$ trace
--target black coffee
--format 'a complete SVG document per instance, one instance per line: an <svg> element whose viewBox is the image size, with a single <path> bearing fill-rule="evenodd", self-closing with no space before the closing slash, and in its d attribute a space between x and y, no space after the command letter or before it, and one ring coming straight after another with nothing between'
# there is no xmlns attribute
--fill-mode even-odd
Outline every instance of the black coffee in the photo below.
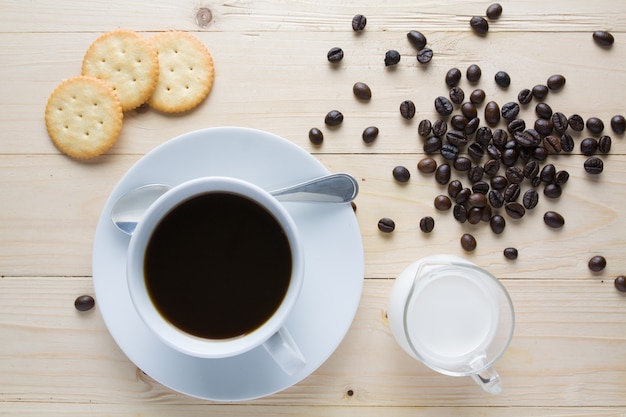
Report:
<svg viewBox="0 0 626 417"><path fill-rule="evenodd" d="M272 316L282 302L289 286L292 268L292 255L288 240L281 226L271 213L248 198L224 192L211 192L194 197L178 205L165 216L154 230L146 250L144 261L145 279L149 294L157 309L164 318L183 331L202 338L223 339L244 335L258 328Z"/></svg>

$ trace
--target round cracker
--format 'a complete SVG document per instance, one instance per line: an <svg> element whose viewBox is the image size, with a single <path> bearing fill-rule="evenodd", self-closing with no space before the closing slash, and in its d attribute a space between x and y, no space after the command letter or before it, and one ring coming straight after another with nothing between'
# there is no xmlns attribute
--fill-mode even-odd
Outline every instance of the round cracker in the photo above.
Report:
<svg viewBox="0 0 626 417"><path fill-rule="evenodd" d="M117 30L106 33L95 40L85 54L82 65L82 75L94 77L102 80L111 85L118 95L123 111L131 110L145 103L152 94L157 84L159 67L157 54L151 43L137 33L129 30Z"/></svg>
<svg viewBox="0 0 626 417"><path fill-rule="evenodd" d="M157 110L168 113L174 113L187 111L195 107L204 100L212 88L214 77L214 69L213 60L207 48L195 37L185 32L177 31L170 31L157 34L150 39L158 55L160 69L157 86L148 102L149 105Z"/></svg>
<svg viewBox="0 0 626 417"><path fill-rule="evenodd" d="M121 130L123 115L122 108L117 95L109 85L102 81L92 77L78 76L64 81L53 91L48 100L45 111L45 123L51 139L57 148L71 157L85 159L96 157L107 151L116 141Z"/></svg>

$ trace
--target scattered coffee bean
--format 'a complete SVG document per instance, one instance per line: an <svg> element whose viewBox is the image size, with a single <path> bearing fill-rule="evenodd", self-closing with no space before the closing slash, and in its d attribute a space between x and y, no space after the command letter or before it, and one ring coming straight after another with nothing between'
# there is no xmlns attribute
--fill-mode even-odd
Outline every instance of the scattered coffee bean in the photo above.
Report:
<svg viewBox="0 0 626 417"><path fill-rule="evenodd" d="M425 36L420 32L415 30L411 30L411 31L407 33L407 38L412 45L419 50L423 49L426 45L427 44L427 40Z"/></svg>
<svg viewBox="0 0 626 417"><path fill-rule="evenodd" d="M406 167L402 166L397 166L393 169L392 174L394 178L396 181L404 183L404 182L408 182L410 178L410 172Z"/></svg>
<svg viewBox="0 0 626 417"><path fill-rule="evenodd" d="M444 120L440 119L436 119L432 124L432 132L435 136L442 137L446 134L447 130L447 124Z"/></svg>
<svg viewBox="0 0 626 417"><path fill-rule="evenodd" d="M404 119L409 120L413 118L415 114L416 110L415 104L410 100L404 100L400 105L400 113Z"/></svg>
<svg viewBox="0 0 626 417"><path fill-rule="evenodd" d="M505 176L497 175L499 176L495 176L490 180L490 184L493 189L500 190L504 190L508 185L508 181Z"/></svg>
<svg viewBox="0 0 626 417"><path fill-rule="evenodd" d="M496 84L502 88L508 88L510 84L511 80L509 74L504 71L498 71L495 75L494 79L495 79Z"/></svg>
<svg viewBox="0 0 626 417"><path fill-rule="evenodd" d="M481 77L482 73L482 71L480 67L476 64L473 64L469 65L466 71L466 77L471 83L475 83L479 81Z"/></svg>
<svg viewBox="0 0 626 417"><path fill-rule="evenodd" d="M554 128L553 123L550 119L544 119L540 118L536 120L535 119L534 128L534 129L542 135L545 135L543 136L549 135L553 132Z"/></svg>
<svg viewBox="0 0 626 417"><path fill-rule="evenodd" d="M91 309L95 306L95 301L93 297L89 295L84 295L77 297L74 302L74 305L77 310L82 311L87 311Z"/></svg>
<svg viewBox="0 0 626 417"><path fill-rule="evenodd" d="M428 157L420 160L417 165L418 171L429 174L434 172L437 168L437 162L432 158Z"/></svg>
<svg viewBox="0 0 626 417"><path fill-rule="evenodd" d="M548 104L541 102L536 105L535 110L536 114L540 117L544 119L550 119L553 113L553 112L551 108Z"/></svg>
<svg viewBox="0 0 626 417"><path fill-rule="evenodd" d="M543 146L549 154L556 154L560 153L562 149L561 142L560 138L559 138L555 136L549 135L544 137L543 142Z"/></svg>
<svg viewBox="0 0 626 417"><path fill-rule="evenodd" d="M507 168L505 173L507 180L511 183L521 184L525 177L523 172L522 169L516 166L512 166Z"/></svg>
<svg viewBox="0 0 626 417"><path fill-rule="evenodd" d="M498 190L491 190L488 195L488 199L489 203L493 208L497 209L501 208L504 204L505 200L503 194Z"/></svg>
<svg viewBox="0 0 626 417"><path fill-rule="evenodd" d="M603 162L600 158L594 157L589 157L584 163L584 168L586 172L593 175L597 175L603 172Z"/></svg>
<svg viewBox="0 0 626 417"><path fill-rule="evenodd" d="M552 199L560 197L562 193L562 189L560 185L552 183L553 184L547 184L544 189L544 195L549 198L553 198Z"/></svg>
<svg viewBox="0 0 626 417"><path fill-rule="evenodd" d="M358 14L353 17L352 22L352 27L353 31L363 31L366 26L367 21L366 17L360 14Z"/></svg>
<svg viewBox="0 0 626 417"><path fill-rule="evenodd" d="M317 145L321 145L323 142L324 137L322 132L320 129L316 128L311 128L308 134L309 139L312 144Z"/></svg>
<svg viewBox="0 0 626 417"><path fill-rule="evenodd" d="M606 267L607 262L605 258L605 257L598 255L597 256L593 256L588 262L588 268L594 272L598 272L602 270Z"/></svg>
<svg viewBox="0 0 626 417"><path fill-rule="evenodd" d="M430 62L432 60L434 53L432 49L425 47L418 52L416 56L417 61L421 64L426 64Z"/></svg>
<svg viewBox="0 0 626 417"><path fill-rule="evenodd" d="M435 172L435 178L438 183L442 185L445 185L450 181L451 173L450 165L446 163L447 164L442 164L438 166Z"/></svg>
<svg viewBox="0 0 626 417"><path fill-rule="evenodd" d="M560 112L554 112L552 116L552 121L554 130L561 134L565 132L567 130L568 126L568 120L566 116L562 113Z"/></svg>
<svg viewBox="0 0 626 417"><path fill-rule="evenodd" d="M448 116L452 113L453 109L453 105L452 104L446 97L440 96L436 98L434 102L435 108L438 113L443 116Z"/></svg>
<svg viewBox="0 0 626 417"><path fill-rule="evenodd" d="M565 85L566 81L565 77L560 74L556 74L551 76L547 79L547 87L551 90L557 90L561 89Z"/></svg>
<svg viewBox="0 0 626 417"><path fill-rule="evenodd" d="M613 45L614 41L614 37L610 32L602 30L598 30L600 31L594 31L592 36L594 41L600 46L605 47L609 47Z"/></svg>
<svg viewBox="0 0 626 417"><path fill-rule="evenodd" d="M455 67L448 70L446 74L445 79L446 85L450 86L448 87L453 87L457 86L460 81L462 74L460 70L459 69Z"/></svg>
<svg viewBox="0 0 626 417"><path fill-rule="evenodd" d="M463 131L455 130L451 130L446 133L446 138L449 143L454 145L458 147L462 147L466 145L468 141L468 139L467 134Z"/></svg>
<svg viewBox="0 0 626 417"><path fill-rule="evenodd" d="M506 148L502 154L501 159L502 164L506 166L513 166L517 161L519 157L519 153L518 149L514 148Z"/></svg>
<svg viewBox="0 0 626 417"><path fill-rule="evenodd" d="M507 120L511 120L516 118L518 116L520 109L518 103L512 102L508 102L503 105L501 111L502 117Z"/></svg>
<svg viewBox="0 0 626 417"><path fill-rule="evenodd" d="M379 130L378 128L374 126L370 126L370 127L365 128L362 134L362 140L367 144L371 143L377 138L379 134Z"/></svg>
<svg viewBox="0 0 626 417"><path fill-rule="evenodd" d="M543 218L546 225L552 228L559 228L565 225L565 221L562 215L554 211L546 211Z"/></svg>
<svg viewBox="0 0 626 417"><path fill-rule="evenodd" d="M358 99L366 101L371 99L372 95L371 89L370 88L366 83L360 82L356 82L353 87L353 92L354 94Z"/></svg>
<svg viewBox="0 0 626 417"><path fill-rule="evenodd" d="M523 205L517 202L510 202L505 204L505 210L506 212L509 216L510 217L514 219L518 219L522 218L525 214L525 209Z"/></svg>
<svg viewBox="0 0 626 417"><path fill-rule="evenodd" d="M542 182L548 184L548 183L552 183L555 177L556 171L556 167L552 164L545 164L540 173L540 177Z"/></svg>
<svg viewBox="0 0 626 417"><path fill-rule="evenodd" d="M529 148L539 146L541 142L541 136L536 130L532 129L528 129L523 131L514 131L513 134L515 142L521 147Z"/></svg>
<svg viewBox="0 0 626 417"><path fill-rule="evenodd" d="M455 114L457 115L452 116L450 122L453 128L459 130L465 130L466 127L469 121L464 115L460 114Z"/></svg>
<svg viewBox="0 0 626 417"><path fill-rule="evenodd" d="M434 136L433 137L429 137L424 143L423 148L426 153L432 153L439 152L442 146L442 140L440 137Z"/></svg>
<svg viewBox="0 0 626 417"><path fill-rule="evenodd" d="M452 207L452 203L449 197L445 195L439 195L435 197L434 202L434 207L438 210L443 211L448 210Z"/></svg>
<svg viewBox="0 0 626 417"><path fill-rule="evenodd" d="M485 99L486 98L486 94L484 90L480 89L474 89L470 95L470 102L476 105L478 105L482 103Z"/></svg>
<svg viewBox="0 0 626 417"><path fill-rule="evenodd" d="M494 177L498 172L500 168L500 164L498 159L489 159L483 166L484 173L490 177ZM493 145L488 145L491 146Z"/></svg>
<svg viewBox="0 0 626 417"><path fill-rule="evenodd" d="M490 226L494 234L500 234L504 231L506 224L506 222L504 218L500 215L494 215L490 220Z"/></svg>
<svg viewBox="0 0 626 417"><path fill-rule="evenodd" d="M612 129L615 133L620 135L624 133L626 130L626 119L624 116L620 115L616 115L614 116L613 116L610 122Z"/></svg>
<svg viewBox="0 0 626 417"><path fill-rule="evenodd" d="M517 200L520 194L521 190L519 184L513 183L509 183L505 189L504 188L503 194L505 202L513 202Z"/></svg>
<svg viewBox="0 0 626 417"><path fill-rule="evenodd" d="M582 140L580 145L580 149L583 154L584 155L588 156L593 155L598 148L598 141L594 138L586 138Z"/></svg>
<svg viewBox="0 0 626 417"><path fill-rule="evenodd" d="M477 117L475 117L468 121L468 122L464 130L466 134L471 135L475 133L475 132L478 128L480 124L480 119Z"/></svg>
<svg viewBox="0 0 626 417"><path fill-rule="evenodd" d="M455 198L458 194L463 188L462 183L458 180L452 180L448 185L448 194L451 198Z"/></svg>
<svg viewBox="0 0 626 417"><path fill-rule="evenodd" d="M528 179L531 179L538 175L539 171L539 163L535 160L530 160L524 165L523 172L524 177Z"/></svg>
<svg viewBox="0 0 626 417"><path fill-rule="evenodd" d="M575 146L574 140L573 140L572 136L566 133L563 133L560 138L562 151L568 153L572 152Z"/></svg>
<svg viewBox="0 0 626 417"><path fill-rule="evenodd" d="M453 217L458 221L461 223L465 223L467 220L467 211L466 207L462 204L456 204L453 208Z"/></svg>
<svg viewBox="0 0 626 417"><path fill-rule="evenodd" d="M476 208L472 207L468 209L467 219L468 223L472 224L474 225L479 223L482 219L482 209L480 208Z"/></svg>
<svg viewBox="0 0 626 417"><path fill-rule="evenodd" d="M467 233L462 235L460 241L462 248L466 251L472 251L476 249L477 243L475 237L472 235Z"/></svg>
<svg viewBox="0 0 626 417"><path fill-rule="evenodd" d="M470 169L468 171L468 179L472 182L476 182L482 180L482 179L484 175L484 168L480 165L472 165Z"/></svg>
<svg viewBox="0 0 626 417"><path fill-rule="evenodd" d="M539 196L536 190L532 189L528 189L524 194L522 199L524 207L529 210L534 208L537 206L538 202Z"/></svg>
<svg viewBox="0 0 626 417"><path fill-rule="evenodd" d="M327 56L328 61L332 63L336 63L340 62L343 58L344 57L344 53L342 49L338 47L333 47L328 51Z"/></svg>
<svg viewBox="0 0 626 417"><path fill-rule="evenodd" d="M479 143L475 142L471 144L470 144L467 150L468 155L473 159L478 162L483 157L485 152L483 147Z"/></svg>
<svg viewBox="0 0 626 417"><path fill-rule="evenodd" d="M486 206L488 202L487 203L487 198L485 195L481 193L474 192L468 196L467 202L471 207L482 208Z"/></svg>
<svg viewBox="0 0 626 417"><path fill-rule="evenodd" d="M424 119L422 120L421 120L418 126L418 134L423 137L428 137L432 131L432 125L429 119Z"/></svg>
<svg viewBox="0 0 626 417"><path fill-rule="evenodd" d="M459 156L453 163L456 170L462 172L467 171L471 168L472 164L472 161L468 158L463 156Z"/></svg>
<svg viewBox="0 0 626 417"><path fill-rule="evenodd" d="M465 203L473 192L468 188L467 187L460 190L455 199L456 204L461 204Z"/></svg>
<svg viewBox="0 0 626 417"><path fill-rule="evenodd" d="M532 101L533 95L531 90L529 89L522 89L518 94L518 102L523 105L528 104Z"/></svg>
<svg viewBox="0 0 626 417"><path fill-rule="evenodd" d="M517 259L518 255L518 251L516 248L512 247L509 247L504 249L503 253L506 259L513 260Z"/></svg>
<svg viewBox="0 0 626 417"><path fill-rule="evenodd" d="M525 130L526 126L525 121L522 119L514 119L507 124L507 128L508 132L512 134L515 132L520 132Z"/></svg>
<svg viewBox="0 0 626 417"><path fill-rule="evenodd" d="M502 6L498 3L494 3L490 5L489 5L486 11L486 16L490 19L494 20L499 18L501 16L503 9L502 11Z"/></svg>
<svg viewBox="0 0 626 417"><path fill-rule="evenodd" d="M617 276L614 282L614 284L617 290L621 292L626 292L626 276L620 275L621 276Z"/></svg>
<svg viewBox="0 0 626 417"><path fill-rule="evenodd" d="M336 110L331 110L325 117L325 124L329 126L336 126L340 125L343 121L344 116L341 112Z"/></svg>
<svg viewBox="0 0 626 417"><path fill-rule="evenodd" d="M498 104L494 101L489 101L485 106L484 112L485 120L489 125L494 126L498 124L500 120L500 109Z"/></svg>
<svg viewBox="0 0 626 417"><path fill-rule="evenodd" d="M458 147L452 144L444 144L441 149L440 152L444 159L448 160L453 161L458 157L459 151Z"/></svg>
<svg viewBox="0 0 626 417"><path fill-rule="evenodd" d="M532 90L532 94L535 99L540 100L544 98L548 95L549 90L547 86L545 85L539 84L534 86Z"/></svg>
<svg viewBox="0 0 626 417"><path fill-rule="evenodd" d="M382 232L386 233L390 233L394 231L396 226L394 221L392 219L388 218L381 218L378 222L378 229Z"/></svg>
<svg viewBox="0 0 626 417"><path fill-rule="evenodd" d="M452 103L456 104L460 104L464 101L465 97L465 93L464 92L460 87L456 86L450 89L449 96Z"/></svg>
<svg viewBox="0 0 626 417"><path fill-rule="evenodd" d="M435 224L435 222L433 218L429 216L425 216L420 219L420 230L425 233L429 233L433 231Z"/></svg>
<svg viewBox="0 0 626 417"><path fill-rule="evenodd" d="M611 137L607 135L602 135L598 140L598 150L602 153L609 153L611 148L612 142Z"/></svg>
<svg viewBox="0 0 626 417"><path fill-rule="evenodd" d="M561 186L565 184L569 179L569 174L568 172L564 170L560 170L555 173L554 182L557 185Z"/></svg>
<svg viewBox="0 0 626 417"><path fill-rule="evenodd" d="M569 127L575 131L582 131L585 125L583 118L580 115L576 114L572 114L568 119L568 123Z"/></svg>
<svg viewBox="0 0 626 417"><path fill-rule="evenodd" d="M479 193L485 195L488 193L490 187L488 183L484 181L478 181L472 185L472 192L477 193Z"/></svg>
<svg viewBox="0 0 626 417"><path fill-rule="evenodd" d="M485 35L488 31L489 27L489 25L486 19L480 16L475 16L470 19L470 26L474 31L476 33L481 35Z"/></svg>
<svg viewBox="0 0 626 417"><path fill-rule="evenodd" d="M392 66L398 64L400 61L401 57L398 51L394 50L390 50L386 52L384 60L385 66Z"/></svg>
<svg viewBox="0 0 626 417"><path fill-rule="evenodd" d="M588 130L589 130L593 133L598 134L602 132L604 128L604 124L602 120L596 117L590 117L586 122L586 126Z"/></svg>

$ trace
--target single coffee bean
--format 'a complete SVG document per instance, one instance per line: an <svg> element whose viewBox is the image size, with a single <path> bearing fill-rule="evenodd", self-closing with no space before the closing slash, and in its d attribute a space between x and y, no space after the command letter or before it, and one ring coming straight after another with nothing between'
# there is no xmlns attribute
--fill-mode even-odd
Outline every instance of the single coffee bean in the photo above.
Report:
<svg viewBox="0 0 626 417"><path fill-rule="evenodd" d="M316 128L311 128L309 131L308 136L311 143L315 145L321 145L323 142L324 137L322 132L320 129Z"/></svg>
<svg viewBox="0 0 626 417"><path fill-rule="evenodd" d="M584 155L588 156L593 155L598 148L598 141L594 138L586 138L582 140L580 145L580 149L583 154Z"/></svg>
<svg viewBox="0 0 626 417"><path fill-rule="evenodd" d="M490 205L486 205L485 207L481 209L481 215L482 213L481 221L485 222L489 222L491 218L493 211Z"/></svg>
<svg viewBox="0 0 626 417"><path fill-rule="evenodd" d="M514 102L508 102L503 105L501 111L502 117L507 120L511 120L516 118L519 114L520 108L518 104Z"/></svg>
<svg viewBox="0 0 626 417"><path fill-rule="evenodd" d="M572 152L575 146L572 136L566 133L563 133L560 138L562 151L568 153Z"/></svg>
<svg viewBox="0 0 626 417"><path fill-rule="evenodd" d="M443 144L442 139L436 136L432 136L434 137L429 137L424 143L423 148L426 153L432 153L439 152Z"/></svg>
<svg viewBox="0 0 626 417"><path fill-rule="evenodd" d="M390 50L385 53L384 62L386 67L388 66L392 66L398 64L400 61L401 57L399 52L395 50Z"/></svg>
<svg viewBox="0 0 626 417"><path fill-rule="evenodd" d="M457 130L464 130L467 125L469 121L464 115L460 114L457 114L452 116L451 121L450 121L453 128Z"/></svg>
<svg viewBox="0 0 626 417"><path fill-rule="evenodd" d="M553 112L551 107L547 104L543 102L536 104L535 110L536 114L541 118L546 119L550 119L552 116Z"/></svg>
<svg viewBox="0 0 626 417"><path fill-rule="evenodd" d="M396 226L394 221L392 219L388 218L381 218L378 222L378 228L381 232L386 233L390 233L394 231Z"/></svg>
<svg viewBox="0 0 626 417"><path fill-rule="evenodd" d="M520 131L520 132L525 130L526 129L526 125L524 120L522 119L514 119L507 124L507 128L508 132L512 134L515 132Z"/></svg>
<svg viewBox="0 0 626 417"><path fill-rule="evenodd" d="M490 184L493 189L500 190L504 190L508 185L508 181L505 176L500 175L496 175L498 176L493 176L490 181Z"/></svg>
<svg viewBox="0 0 626 417"><path fill-rule="evenodd" d="M456 204L453 208L453 216L455 219L461 223L465 223L467 220L467 210L465 206L461 204Z"/></svg>
<svg viewBox="0 0 626 417"><path fill-rule="evenodd" d="M482 209L478 208L471 207L468 209L467 216L467 222L474 225L479 223L482 219Z"/></svg>
<svg viewBox="0 0 626 417"><path fill-rule="evenodd" d="M470 120L477 117L477 111L476 106L469 102L465 102L461 107L461 111L464 116L469 120Z"/></svg>
<svg viewBox="0 0 626 417"><path fill-rule="evenodd" d="M434 102L435 108L438 113L443 116L448 116L452 113L453 109L453 105L452 104L446 97L440 96L436 98Z"/></svg>
<svg viewBox="0 0 626 417"><path fill-rule="evenodd" d="M418 171L428 174L435 172L435 171L437 167L437 163L433 158L427 157L422 159L418 162L417 167Z"/></svg>
<svg viewBox="0 0 626 417"><path fill-rule="evenodd" d="M475 83L479 81L482 74L482 70L479 66L475 64L472 64L467 68L466 73L466 77L471 83Z"/></svg>
<svg viewBox="0 0 626 417"><path fill-rule="evenodd" d="M523 105L528 104L532 101L533 95L531 90L529 89L522 89L518 94L518 102Z"/></svg>
<svg viewBox="0 0 626 417"><path fill-rule="evenodd" d="M547 184L544 189L544 195L549 198L553 198L552 199L560 197L562 193L562 189L561 186L554 183L550 183L552 184Z"/></svg>
<svg viewBox="0 0 626 417"><path fill-rule="evenodd" d="M475 16L470 19L470 26L474 31L476 33L480 35L484 35L488 32L489 26L489 25L486 19L480 16Z"/></svg>
<svg viewBox="0 0 626 417"><path fill-rule="evenodd" d="M459 150L458 147L452 144L444 144L441 149L440 152L444 159L448 160L453 161L457 158L459 154Z"/></svg>
<svg viewBox="0 0 626 417"><path fill-rule="evenodd" d="M504 231L506 224L505 218L501 216L496 214L490 219L490 226L494 234L500 234Z"/></svg>
<svg viewBox="0 0 626 417"><path fill-rule="evenodd" d="M460 241L462 248L466 251L472 251L476 249L477 244L476 240L474 236L466 233L462 235Z"/></svg>
<svg viewBox="0 0 626 417"><path fill-rule="evenodd" d="M602 135L598 140L598 150L602 153L609 153L611 148L612 142L611 137L607 135Z"/></svg>
<svg viewBox="0 0 626 417"><path fill-rule="evenodd" d="M621 292L626 292L626 276L622 275L620 275L615 278L614 284L617 290Z"/></svg>
<svg viewBox="0 0 626 417"><path fill-rule="evenodd" d="M417 61L421 64L425 64L429 63L432 59L434 54L433 50L425 47L418 52L416 56Z"/></svg>
<svg viewBox="0 0 626 417"><path fill-rule="evenodd" d="M517 200L521 192L521 190L519 184L515 183L509 183L505 189L504 190L503 195L505 202L510 203L508 202L513 202Z"/></svg>
<svg viewBox="0 0 626 417"><path fill-rule="evenodd" d="M344 57L344 53L342 49L338 47L333 47L328 51L327 56L328 61L332 63L336 63L340 62L343 58Z"/></svg>
<svg viewBox="0 0 626 417"><path fill-rule="evenodd" d="M544 99L548 94L549 90L547 86L545 85L539 84L534 86L532 90L532 94L535 99L540 100Z"/></svg>
<svg viewBox="0 0 626 417"><path fill-rule="evenodd" d="M495 75L494 79L495 79L496 84L502 88L508 88L510 84L511 80L509 74L504 71L498 71Z"/></svg>
<svg viewBox="0 0 626 417"><path fill-rule="evenodd" d="M564 170L560 170L555 173L554 182L554 184L561 186L565 184L569 179L569 174L568 172Z"/></svg>
<svg viewBox="0 0 626 417"><path fill-rule="evenodd" d="M474 89L470 95L470 102L476 105L480 104L485 100L486 94L483 89Z"/></svg>
<svg viewBox="0 0 626 417"><path fill-rule="evenodd" d="M457 86L461 79L462 75L461 71L457 68L452 68L447 71L445 78L445 81L448 86L451 87Z"/></svg>
<svg viewBox="0 0 626 417"><path fill-rule="evenodd" d="M556 169L554 165L552 164L546 164L542 169L540 173L540 177L542 182L547 184L553 182L556 173Z"/></svg>
<svg viewBox="0 0 626 417"><path fill-rule="evenodd" d="M440 119L436 119L432 124L432 131L433 135L440 137L442 137L446 134L447 130L447 124L444 120Z"/></svg>
<svg viewBox="0 0 626 417"><path fill-rule="evenodd" d="M586 172L593 175L597 175L603 172L603 162L600 158L594 157L589 157L584 163L584 168Z"/></svg>
<svg viewBox="0 0 626 417"><path fill-rule="evenodd" d="M528 189L524 194L522 200L523 204L526 209L531 209L535 208L538 203L539 198L539 194L533 189Z"/></svg>
<svg viewBox="0 0 626 417"><path fill-rule="evenodd" d="M458 180L452 180L448 185L448 194L451 198L455 198L458 194L463 188L462 183Z"/></svg>
<svg viewBox="0 0 626 417"><path fill-rule="evenodd" d="M498 172L500 168L500 163L498 159L489 159L483 166L484 173L490 177L494 177ZM492 146L494 145L490 145L488 146Z"/></svg>
<svg viewBox="0 0 626 417"><path fill-rule="evenodd" d="M468 198L467 203L472 207L482 208L486 206L487 204L487 198L484 194L473 192Z"/></svg>
<svg viewBox="0 0 626 417"><path fill-rule="evenodd" d="M501 208L504 204L504 197L502 193L498 190L491 190L488 194L488 200L490 204L493 208L497 209Z"/></svg>
<svg viewBox="0 0 626 417"><path fill-rule="evenodd" d="M458 171L467 171L471 168L472 164L472 162L469 158L461 156L459 156L454 162L454 168Z"/></svg>
<svg viewBox="0 0 626 417"><path fill-rule="evenodd" d="M490 188L489 184L487 182L483 181L478 181L472 185L472 192L477 193L479 193L485 195L487 194Z"/></svg>
<svg viewBox="0 0 626 417"><path fill-rule="evenodd" d="M367 18L360 14L358 14L353 17L352 22L352 28L355 32L364 30L365 27L367 22Z"/></svg>
<svg viewBox="0 0 626 417"><path fill-rule="evenodd" d="M456 86L450 89L449 96L452 103L456 104L460 104L464 101L465 95L464 91L460 88L460 87Z"/></svg>
<svg viewBox="0 0 626 417"><path fill-rule="evenodd" d="M464 130L467 135L471 135L474 134L479 127L480 125L480 119L477 117L473 117L475 118L470 119L467 124Z"/></svg>
<svg viewBox="0 0 626 417"><path fill-rule="evenodd" d="M519 152L517 148L508 148L510 149L505 149L502 153L501 159L501 163L506 166L513 166L517 161L519 157Z"/></svg>
<svg viewBox="0 0 626 417"><path fill-rule="evenodd" d="M557 154L561 152L561 139L555 136L549 135L544 137L543 142L543 146L549 154Z"/></svg>
<svg viewBox="0 0 626 417"><path fill-rule="evenodd" d="M559 228L565 225L565 221L562 215L554 211L546 211L543 218L546 225L552 228Z"/></svg>
<svg viewBox="0 0 626 417"><path fill-rule="evenodd" d="M607 263L605 257L598 255L591 257L588 263L588 268L594 272L598 272L602 270L606 267Z"/></svg>
<svg viewBox="0 0 626 417"><path fill-rule="evenodd" d="M468 155L473 159L473 160L478 161L483 157L485 152L483 147L479 143L475 142L471 144L470 144L467 150Z"/></svg>
<svg viewBox="0 0 626 417"><path fill-rule="evenodd" d="M446 133L446 138L449 143L458 147L462 147L466 145L468 141L467 134L463 131L455 130L451 130Z"/></svg>
<svg viewBox="0 0 626 417"><path fill-rule="evenodd" d="M482 166L480 165L474 165L469 169L468 174L468 179L472 182L476 182L482 180L484 174L484 170Z"/></svg>
<svg viewBox="0 0 626 417"><path fill-rule="evenodd" d="M434 201L434 205L437 210L443 211L448 210L452 207L452 203L449 197L445 195L439 195L435 197Z"/></svg>
<svg viewBox="0 0 626 417"><path fill-rule="evenodd" d="M426 46L427 42L427 38L420 32L415 30L412 30L407 33L407 38L412 45L417 49L420 50Z"/></svg>
<svg viewBox="0 0 626 417"><path fill-rule="evenodd" d="M432 131L432 125L429 119L424 119L422 120L421 120L418 126L418 134L423 137L428 137Z"/></svg>
<svg viewBox="0 0 626 417"><path fill-rule="evenodd" d="M612 129L615 133L620 135L626 132L626 119L624 116L620 115L616 115L612 117L610 122Z"/></svg>
<svg viewBox="0 0 626 417"><path fill-rule="evenodd" d="M592 36L594 41L600 46L605 47L609 47L613 45L614 41L614 37L610 32L602 30L597 30L599 31L594 31Z"/></svg>
<svg viewBox="0 0 626 417"><path fill-rule="evenodd" d="M523 169L523 174L525 178L530 179L531 179L538 175L539 171L539 165L538 161L534 160L531 160L526 163Z"/></svg>
<svg viewBox="0 0 626 417"><path fill-rule="evenodd" d="M433 218L429 216L425 216L420 219L420 230L425 233L429 233L433 231L435 225L435 221Z"/></svg>
<svg viewBox="0 0 626 417"><path fill-rule="evenodd" d="M532 129L528 129L523 131L515 131L513 135L515 140L516 144L522 147L534 147L538 146L541 142L541 136L536 130Z"/></svg>
<svg viewBox="0 0 626 417"><path fill-rule="evenodd" d="M404 119L409 120L413 118L415 114L416 110L415 104L410 100L404 100L400 105L400 113L401 115Z"/></svg>
<svg viewBox="0 0 626 417"><path fill-rule="evenodd" d="M439 184L444 185L445 185L450 181L451 173L450 165L446 163L445 163L438 166L435 172L435 179Z"/></svg>
<svg viewBox="0 0 626 417"><path fill-rule="evenodd" d="M506 259L513 260L517 259L518 255L518 251L516 248L512 247L509 247L504 249L503 253Z"/></svg>
<svg viewBox="0 0 626 417"><path fill-rule="evenodd" d="M575 131L582 131L585 125L583 118L580 115L576 114L572 114L568 119L568 123L569 127L573 129Z"/></svg>
<svg viewBox="0 0 626 417"><path fill-rule="evenodd" d="M404 183L404 182L408 182L410 178L410 172L406 167L402 166L397 166L393 169L392 174L394 178L396 181Z"/></svg>
<svg viewBox="0 0 626 417"><path fill-rule="evenodd" d="M366 143L371 143L377 138L379 133L379 129L378 128L374 126L370 126L370 127L365 128L362 134L362 140Z"/></svg>
<svg viewBox="0 0 626 417"><path fill-rule="evenodd" d="M514 219L518 219L522 218L525 214L525 210L524 206L517 202L510 202L505 204L505 210L506 212L509 216L510 217Z"/></svg>
<svg viewBox="0 0 626 417"><path fill-rule="evenodd" d="M516 166L511 166L506 169L506 174L505 172L506 177L509 182L510 183L514 183L519 184L523 182L524 176L523 170Z"/></svg>
<svg viewBox="0 0 626 417"><path fill-rule="evenodd" d="M589 130L593 133L598 134L602 132L604 128L604 124L602 120L596 117L590 117L586 122L586 126L588 130Z"/></svg>
<svg viewBox="0 0 626 417"><path fill-rule="evenodd" d="M503 148L505 144L508 140L508 134L505 130L498 128L493 131L493 136L492 141L494 145L498 147Z"/></svg>
<svg viewBox="0 0 626 417"><path fill-rule="evenodd" d="M356 97L361 100L366 101L371 99L372 95L371 89L370 88L366 83L360 82L356 82L353 87L353 92Z"/></svg>
<svg viewBox="0 0 626 417"><path fill-rule="evenodd" d="M456 199L455 197L455 202L458 204L462 204L466 202L471 194L472 194L472 192L468 187L464 188L458 193Z"/></svg>
<svg viewBox="0 0 626 417"><path fill-rule="evenodd" d="M343 121L344 116L341 112L336 110L331 110L333 111L328 112L326 116L325 117L325 124L329 126L336 126L340 125Z"/></svg>
<svg viewBox="0 0 626 417"><path fill-rule="evenodd" d="M554 112L552 116L552 121L554 130L561 134L565 132L567 130L568 126L568 120L566 116L562 113L560 112Z"/></svg>
<svg viewBox="0 0 626 417"><path fill-rule="evenodd" d="M565 85L566 81L565 77L563 75L559 74L554 74L547 79L547 85L550 90L557 90L561 89Z"/></svg>
<svg viewBox="0 0 626 417"><path fill-rule="evenodd" d="M490 19L494 20L499 18L501 16L502 12L502 6L498 3L494 3L490 5L489 5L486 11L486 16Z"/></svg>
<svg viewBox="0 0 626 417"><path fill-rule="evenodd" d="M89 295L81 295L75 299L74 304L75 308L80 311L87 311L91 309L95 306L95 301L93 297Z"/></svg>

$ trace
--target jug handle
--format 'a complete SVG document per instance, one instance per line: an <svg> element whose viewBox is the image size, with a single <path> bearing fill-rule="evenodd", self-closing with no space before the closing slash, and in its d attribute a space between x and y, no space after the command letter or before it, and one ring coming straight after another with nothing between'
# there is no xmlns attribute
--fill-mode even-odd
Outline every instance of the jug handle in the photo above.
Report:
<svg viewBox="0 0 626 417"><path fill-rule="evenodd" d="M283 326L263 344L265 349L286 374L290 376L295 374L304 368L306 361L300 350L288 330Z"/></svg>
<svg viewBox="0 0 626 417"><path fill-rule="evenodd" d="M488 393L496 395L502 393L502 384L500 376L493 366L485 369L483 369L471 375L475 382L484 389ZM479 369L485 362L485 357L481 355L473 360L470 365L475 369Z"/></svg>

